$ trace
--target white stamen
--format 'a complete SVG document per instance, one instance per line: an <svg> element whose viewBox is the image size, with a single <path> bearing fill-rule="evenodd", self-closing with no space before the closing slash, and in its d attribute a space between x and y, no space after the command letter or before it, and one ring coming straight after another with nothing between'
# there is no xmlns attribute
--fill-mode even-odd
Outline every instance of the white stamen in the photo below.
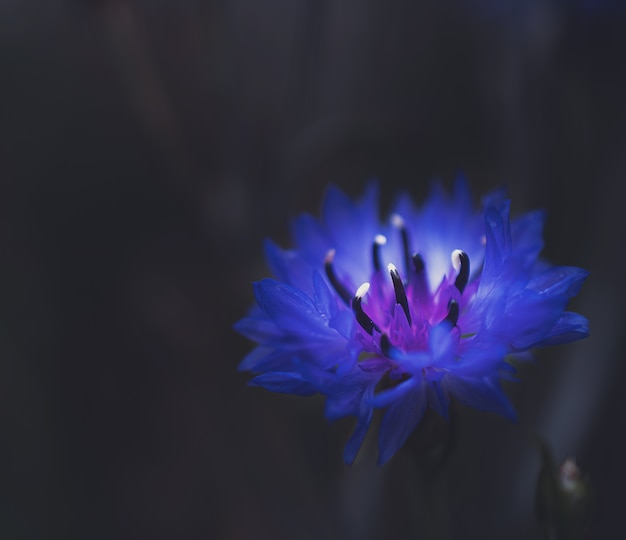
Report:
<svg viewBox="0 0 626 540"><path fill-rule="evenodd" d="M574 492L580 481L580 471L575 462L574 458L567 458L561 466L559 470L560 484L564 490L570 493Z"/></svg>
<svg viewBox="0 0 626 540"><path fill-rule="evenodd" d="M461 266L461 255L463 254L463 250L456 249L452 252L451 256L451 260L453 268L458 272L460 270Z"/></svg>
<svg viewBox="0 0 626 540"><path fill-rule="evenodd" d="M337 251L333 248L328 251L325 257L325 263L332 263L334 259L336 252Z"/></svg>
<svg viewBox="0 0 626 540"><path fill-rule="evenodd" d="M365 282L359 286L355 294L355 297L361 298L365 296L365 295L368 291L370 287L370 283L369 282Z"/></svg>
<svg viewBox="0 0 626 540"><path fill-rule="evenodd" d="M374 240L376 244L381 245L385 245L387 241L387 239L385 236L381 234L377 234Z"/></svg>
<svg viewBox="0 0 626 540"><path fill-rule="evenodd" d="M393 263L389 263L387 266L388 270L391 272L396 272L397 274L397 268Z"/></svg>
<svg viewBox="0 0 626 540"><path fill-rule="evenodd" d="M394 213L391 217L391 222L393 226L398 228L402 228L405 226L405 222L403 218L399 215Z"/></svg>

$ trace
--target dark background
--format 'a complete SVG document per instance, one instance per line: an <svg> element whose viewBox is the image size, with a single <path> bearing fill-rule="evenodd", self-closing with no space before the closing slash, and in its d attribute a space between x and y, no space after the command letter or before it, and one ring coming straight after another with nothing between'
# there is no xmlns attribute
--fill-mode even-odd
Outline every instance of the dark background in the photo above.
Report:
<svg viewBox="0 0 626 540"><path fill-rule="evenodd" d="M626 116L626 13L609 2L446 0L387 2L371 0L231 0L3 1L0 8L0 435L0 538L214 538L311 539L430 538L421 479L404 452L377 470L373 436L352 468L341 463L342 448L353 423L348 420L329 425L323 418L323 399L279 396L245 386L249 376L235 369L251 345L230 328L253 301L251 282L266 276L261 240L268 235L289 246L288 223L299 211L317 212L326 185L332 181L356 196L370 177L379 178L385 204L399 188L422 200L434 176L449 184L459 169L466 173L477 196L494 187L508 185L515 214L541 206L549 209L544 255L556 264L585 266L592 274L571 307L590 318L592 337L583 342L541 351L521 371L522 382L506 386L521 419L518 426L489 414L461 409L457 445L437 494L447 501L438 538L539 538L532 505L540 457L528 432L540 432L560 460L573 455L595 485L598 501L590 538L617 538L623 525L626 466L624 363Z"/></svg>

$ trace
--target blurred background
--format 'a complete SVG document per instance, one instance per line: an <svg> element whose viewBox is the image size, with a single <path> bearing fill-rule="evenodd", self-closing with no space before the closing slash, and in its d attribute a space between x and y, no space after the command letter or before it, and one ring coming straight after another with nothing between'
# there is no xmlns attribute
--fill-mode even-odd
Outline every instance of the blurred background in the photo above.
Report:
<svg viewBox="0 0 626 540"><path fill-rule="evenodd" d="M532 504L541 457L529 433L540 433L560 461L571 455L596 487L597 503L590 538L613 538L623 526L626 463L624 363L626 116L626 12L619 4L587 0L432 0L424 1L324 0L5 0L0 3L0 417L0 537L8 539L70 538L353 539L395 538L540 539ZM322 398L292 398L246 387L250 375L237 372L238 362L253 345L230 329L253 302L251 282L267 276L261 240L268 235L288 247L290 218L303 211L317 213L326 185L334 183L357 196L369 179L378 177L385 205L400 188L423 200L433 177L450 183L462 169L477 196L500 185L508 186L514 215L540 206L549 209L544 256L556 264L585 266L592 274L570 307L590 318L592 336L584 342L539 351L507 391L520 415L520 424L461 407L456 442L445 473L432 483L402 451L382 469L375 468L375 438L368 439L354 467L340 461L353 422L326 423Z"/></svg>

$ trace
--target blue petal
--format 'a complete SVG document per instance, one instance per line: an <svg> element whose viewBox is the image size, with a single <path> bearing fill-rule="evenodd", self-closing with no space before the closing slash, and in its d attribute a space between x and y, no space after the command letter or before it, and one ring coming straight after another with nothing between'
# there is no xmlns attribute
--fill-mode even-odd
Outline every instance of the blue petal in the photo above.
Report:
<svg viewBox="0 0 626 540"><path fill-rule="evenodd" d="M404 353L400 350L392 351L390 356L398 365L403 372L409 373L415 376L420 376L423 368L433 365L433 358L431 352L415 351Z"/></svg>
<svg viewBox="0 0 626 540"><path fill-rule="evenodd" d="M292 250L284 250L280 248L270 239L265 239L264 246L266 259L270 268L278 280L291 285L300 289L309 295L313 295L312 283L313 267L307 262L296 252Z"/></svg>
<svg viewBox="0 0 626 540"><path fill-rule="evenodd" d="M497 379L491 377L477 378L463 377L447 374L442 383L444 390L455 397L459 402L479 410L494 412L503 416L515 422L517 418L515 411L501 388Z"/></svg>
<svg viewBox="0 0 626 540"><path fill-rule="evenodd" d="M338 187L331 185L328 189L325 196L323 204L323 212L324 222L329 231L335 233L338 231L351 231L355 229L353 219L357 217L358 209L353 201L342 191Z"/></svg>
<svg viewBox="0 0 626 540"><path fill-rule="evenodd" d="M403 444L419 423L424 413L426 406L426 393L421 386L413 381L408 392L388 408L382 420L379 435L379 453L378 464L381 465L387 462Z"/></svg>
<svg viewBox="0 0 626 540"><path fill-rule="evenodd" d="M395 198L392 207L393 210L392 213L400 215L404 220L408 219L415 214L416 210L413 202L410 196L405 192L400 192Z"/></svg>
<svg viewBox="0 0 626 540"><path fill-rule="evenodd" d="M564 312L555 325L548 334L548 336L536 344L538 346L552 345L568 343L588 337L589 333L589 324L587 319L581 315L571 312Z"/></svg>
<svg viewBox="0 0 626 540"><path fill-rule="evenodd" d="M458 331L453 331L453 326L449 323L444 321L430 330L429 335L429 345L433 358L433 362L437 364L449 362L454 359L456 353L459 340L459 335Z"/></svg>
<svg viewBox="0 0 626 540"><path fill-rule="evenodd" d="M388 335L392 342L402 345L407 336L411 336L412 332L401 304L396 304L393 309L392 314L392 319L389 325ZM384 299L378 303L384 305L385 303Z"/></svg>
<svg viewBox="0 0 626 540"><path fill-rule="evenodd" d="M238 367L238 371L248 371L259 372L278 371L286 369L293 366L293 360L297 353L297 351L290 349L273 348L264 346L259 346L245 356Z"/></svg>
<svg viewBox="0 0 626 540"><path fill-rule="evenodd" d="M353 334L354 322L354 316L352 312L348 310L342 310L337 312L333 318L329 321L329 326L334 329L343 337L349 340Z"/></svg>
<svg viewBox="0 0 626 540"><path fill-rule="evenodd" d="M526 286L527 289L531 289L545 296L549 296L564 295L568 297L575 296L579 291L584 281L588 276L589 272L581 268L573 267L558 266L552 268L531 280Z"/></svg>
<svg viewBox="0 0 626 540"><path fill-rule="evenodd" d="M266 347L260 346L254 349L245 356L240 363L238 367L238 371L258 371L257 366L266 360L272 353L274 349Z"/></svg>
<svg viewBox="0 0 626 540"><path fill-rule="evenodd" d="M449 400L442 389L440 381L429 381L426 388L428 403L439 415L446 419L448 418Z"/></svg>
<svg viewBox="0 0 626 540"><path fill-rule="evenodd" d="M281 333L276 326L258 306L255 306L250 312L248 317L243 318L234 324L233 327L237 332L254 341L262 342L279 337Z"/></svg>
<svg viewBox="0 0 626 540"><path fill-rule="evenodd" d="M369 385L363 395L360 402L358 420L355 429L352 435L345 446L343 458L345 463L352 464L360 448L371 423L373 411L370 401L374 390L374 385Z"/></svg>
<svg viewBox="0 0 626 540"><path fill-rule="evenodd" d="M406 395L412 391L417 385L416 381L419 380L415 377L412 377L390 389L382 391L372 397L372 403L375 408L381 408L386 407L395 402L404 399Z"/></svg>
<svg viewBox="0 0 626 540"><path fill-rule="evenodd" d="M499 369L503 363L503 359L510 347L498 341L491 342L483 340L477 340L469 347L464 350L458 359L454 359L450 362L441 365L440 367L451 373L457 373L463 376L476 377L481 377L493 373Z"/></svg>
<svg viewBox="0 0 626 540"><path fill-rule="evenodd" d="M483 208L486 209L490 207L499 208L506 201L507 195L507 190L503 186L484 195L481 200Z"/></svg>
<svg viewBox="0 0 626 540"><path fill-rule="evenodd" d="M294 238L299 252L301 252L305 260L313 265L322 265L328 251L333 247L330 238L319 221L309 214L303 214L294 221L292 228Z"/></svg>
<svg viewBox="0 0 626 540"><path fill-rule="evenodd" d="M446 195L443 184L439 179L431 182L429 194L423 206L423 211L424 215L429 214L433 216L437 216L441 219L448 214L447 209L447 204Z"/></svg>
<svg viewBox="0 0 626 540"><path fill-rule="evenodd" d="M323 377L323 381L320 385L321 391L327 395L325 407L325 415L330 420L334 420L346 416L359 414L361 400L365 391L371 386L373 390L383 373L373 373L365 372L356 367L351 372L344 375L340 375L329 373Z"/></svg>
<svg viewBox="0 0 626 540"><path fill-rule="evenodd" d="M457 207L472 210L474 205L471 191L466 177L463 173L459 173L455 179L453 189L453 199Z"/></svg>
<svg viewBox="0 0 626 540"><path fill-rule="evenodd" d="M499 209L492 207L486 209L485 214L485 218L487 237L487 253L489 253L489 245L491 241L493 247L497 249L498 256L495 260L502 260L508 257L511 247L511 234L509 218L510 202L505 200Z"/></svg>
<svg viewBox="0 0 626 540"><path fill-rule="evenodd" d="M337 375L341 377L345 376L352 371L355 367L357 363L357 354L352 351L347 351L344 358L342 362L337 364L336 371Z"/></svg>
<svg viewBox="0 0 626 540"><path fill-rule="evenodd" d="M309 297L300 290L296 288L271 279L266 279L254 284L255 295L259 305L279 328L285 331L300 335L317 336L327 335L334 331L329 328L325 320L318 311Z"/></svg>
<svg viewBox="0 0 626 540"><path fill-rule="evenodd" d="M379 195L378 182L375 180L371 180L367 183L364 195L359 202L359 209L361 214L361 218L378 225L379 219Z"/></svg>
<svg viewBox="0 0 626 540"><path fill-rule="evenodd" d="M501 213L493 207L487 208L485 212L486 238L486 246L484 266L477 295L482 298L488 295L496 284L503 279L503 265L510 253L510 248L511 240L508 222L508 204L505 210L506 222Z"/></svg>
<svg viewBox="0 0 626 540"><path fill-rule="evenodd" d="M511 221L511 231L513 248L518 252L523 254L525 264L531 264L536 258L543 248L543 236L542 234L546 216L545 210L537 210L525 214Z"/></svg>
<svg viewBox="0 0 626 540"><path fill-rule="evenodd" d="M354 395L348 396L327 396L324 408L324 415L328 420L332 421L349 416L353 416L356 414L355 410L357 410L358 396Z"/></svg>
<svg viewBox="0 0 626 540"><path fill-rule="evenodd" d="M323 315L329 320L335 316L338 310L336 296L331 291L322 277L316 270L313 275L314 301L318 312Z"/></svg>
<svg viewBox="0 0 626 540"><path fill-rule="evenodd" d="M517 350L523 350L533 347L537 342L545 337L547 333L555 324L563 310L567 299L563 296L545 297L534 291L525 290L509 301L505 314L491 330L503 336L508 336L512 347Z"/></svg>
<svg viewBox="0 0 626 540"><path fill-rule="evenodd" d="M293 394L307 396L317 393L316 387L308 381L299 373L281 372L273 372L271 373L263 374L256 377L249 382L249 386L258 386L277 393Z"/></svg>
<svg viewBox="0 0 626 540"><path fill-rule="evenodd" d="M289 265L285 260L284 251L277 246L272 240L266 238L263 245L266 260L273 274L279 280L285 282L289 282Z"/></svg>

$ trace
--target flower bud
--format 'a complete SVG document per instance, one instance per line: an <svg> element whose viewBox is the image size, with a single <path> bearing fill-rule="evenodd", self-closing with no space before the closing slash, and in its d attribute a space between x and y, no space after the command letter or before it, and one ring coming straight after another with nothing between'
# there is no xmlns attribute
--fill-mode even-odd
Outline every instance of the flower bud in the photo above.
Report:
<svg viewBox="0 0 626 540"><path fill-rule="evenodd" d="M543 464L538 477L535 505L538 518L546 538L557 540L576 540L585 538L594 505L594 494L588 478L582 475L573 458L566 459L561 465L557 467L549 450L544 446L542 450L543 458Z"/></svg>

